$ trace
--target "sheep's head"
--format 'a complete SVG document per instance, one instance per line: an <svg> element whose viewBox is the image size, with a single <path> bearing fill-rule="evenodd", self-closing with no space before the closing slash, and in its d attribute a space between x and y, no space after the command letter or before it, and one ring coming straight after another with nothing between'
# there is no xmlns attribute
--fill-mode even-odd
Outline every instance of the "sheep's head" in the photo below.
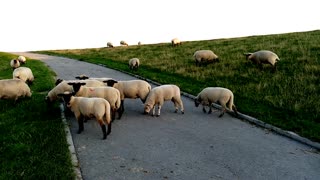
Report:
<svg viewBox="0 0 320 180"><path fill-rule="evenodd" d="M118 83L116 80L110 79L108 80L106 80L102 82L107 83L107 86L113 87L115 83Z"/></svg>
<svg viewBox="0 0 320 180"><path fill-rule="evenodd" d="M197 98L194 100L195 106L196 107L198 107L201 102L200 103L201 100Z"/></svg>
<svg viewBox="0 0 320 180"><path fill-rule="evenodd" d="M149 114L149 113L153 107L153 106L149 104L145 104L144 110L144 114Z"/></svg>
<svg viewBox="0 0 320 180"><path fill-rule="evenodd" d="M89 79L89 77L84 74L77 76L74 78L81 80Z"/></svg>
<svg viewBox="0 0 320 180"><path fill-rule="evenodd" d="M70 102L72 97L74 94L70 92L66 91L68 92L65 92L57 95L60 97L62 97L63 101L65 102L68 108L70 108L71 104Z"/></svg>
<svg viewBox="0 0 320 180"><path fill-rule="evenodd" d="M244 53L244 55L245 55L247 60L249 60L250 56L254 53Z"/></svg>
<svg viewBox="0 0 320 180"><path fill-rule="evenodd" d="M56 80L55 84L56 86L62 82L63 80L59 78L59 79Z"/></svg>
<svg viewBox="0 0 320 180"><path fill-rule="evenodd" d="M73 90L75 94L79 91L81 86L85 85L87 83L75 82L71 82L67 84L73 86Z"/></svg>

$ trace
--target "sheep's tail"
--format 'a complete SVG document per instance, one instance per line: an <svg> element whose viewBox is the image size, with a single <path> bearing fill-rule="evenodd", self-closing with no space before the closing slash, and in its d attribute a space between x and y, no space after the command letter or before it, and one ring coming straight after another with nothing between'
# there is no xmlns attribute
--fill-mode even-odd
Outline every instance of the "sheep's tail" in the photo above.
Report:
<svg viewBox="0 0 320 180"><path fill-rule="evenodd" d="M229 109L234 111L237 116L238 114L237 109L235 105L234 104L234 96L232 92L231 95L228 106L229 106Z"/></svg>

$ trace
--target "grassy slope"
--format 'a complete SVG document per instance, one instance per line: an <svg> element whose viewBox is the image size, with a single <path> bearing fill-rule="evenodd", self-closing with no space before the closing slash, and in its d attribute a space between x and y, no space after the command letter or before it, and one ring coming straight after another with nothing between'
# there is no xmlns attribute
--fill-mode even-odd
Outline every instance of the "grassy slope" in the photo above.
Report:
<svg viewBox="0 0 320 180"><path fill-rule="evenodd" d="M31 98L21 99L15 104L10 100L0 100L0 179L71 179L74 177L63 125L60 116L60 111L57 104L50 109L46 106L44 99L47 93L54 85L53 72L48 69L41 61L32 60L28 60L25 66L30 67L35 77L35 81L30 87L33 93ZM0 79L12 79L12 70L9 64L10 60L17 56L0 52Z"/></svg>
<svg viewBox="0 0 320 180"><path fill-rule="evenodd" d="M239 38L184 42L182 46L174 48L167 43L149 45L109 48L82 49L68 50L42 51L41 53L71 57L77 59L94 63L104 64L110 67L130 71L127 64L129 59L133 57L138 57L142 64L139 70L133 73L152 79L161 83L173 83L179 85L182 90L195 95L202 89L208 86L219 86L231 89L235 95L235 102L240 112L253 116L259 119L284 129L292 131L316 141L320 142L320 90L319 86L320 82L319 78L320 72L320 31L305 32L262 36L255 36ZM262 49L267 49L273 51L278 54L281 60L276 73L272 73L271 66L265 65L262 71L250 62L246 61L243 53L256 51ZM196 67L193 60L192 56L195 51L200 49L212 49L220 58L220 63L212 64L201 67Z"/></svg>

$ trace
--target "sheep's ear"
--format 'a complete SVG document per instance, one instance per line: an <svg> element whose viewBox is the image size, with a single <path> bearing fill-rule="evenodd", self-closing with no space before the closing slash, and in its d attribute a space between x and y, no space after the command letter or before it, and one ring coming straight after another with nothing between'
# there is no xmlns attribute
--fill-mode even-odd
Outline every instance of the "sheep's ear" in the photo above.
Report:
<svg viewBox="0 0 320 180"><path fill-rule="evenodd" d="M83 86L87 84L84 82L80 82L82 83L78 83L78 84Z"/></svg>
<svg viewBox="0 0 320 180"><path fill-rule="evenodd" d="M68 82L67 84L72 86L76 84L77 83L72 82Z"/></svg>
<svg viewBox="0 0 320 180"><path fill-rule="evenodd" d="M78 79L82 78L79 76L74 77L77 79Z"/></svg>
<svg viewBox="0 0 320 180"><path fill-rule="evenodd" d="M117 80L109 79L111 80L106 80L102 82L107 83L107 85L113 87L114 84L119 82L115 81Z"/></svg>

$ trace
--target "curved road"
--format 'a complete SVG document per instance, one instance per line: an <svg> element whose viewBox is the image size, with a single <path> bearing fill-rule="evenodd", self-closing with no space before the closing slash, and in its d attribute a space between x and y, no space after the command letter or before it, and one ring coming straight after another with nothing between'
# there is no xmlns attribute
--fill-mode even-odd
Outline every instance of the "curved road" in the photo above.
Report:
<svg viewBox="0 0 320 180"><path fill-rule="evenodd" d="M202 112L201 108L195 108L193 102L188 98L182 97L185 107L185 114L175 114L172 102L165 103L162 109L160 117L153 117L149 115L143 115L143 104L139 99L133 100L125 100L125 111L121 120L116 120L112 125L112 131L106 140L101 140L102 134L100 127L95 121L90 120L84 125L85 130L80 134L76 133L78 125L72 114L67 116L80 165L83 179L121 179L139 180L162 179L196 180L221 179L266 179L297 180L301 179L316 180L320 179L320 154L315 149L290 139L255 126L225 114L223 118L218 118L218 112L209 115ZM117 71L100 66L66 58L28 53L15 53L45 62L51 69L57 73L58 78L71 79L80 74L86 74L93 77L109 77L119 80L130 80L135 78Z"/></svg>

